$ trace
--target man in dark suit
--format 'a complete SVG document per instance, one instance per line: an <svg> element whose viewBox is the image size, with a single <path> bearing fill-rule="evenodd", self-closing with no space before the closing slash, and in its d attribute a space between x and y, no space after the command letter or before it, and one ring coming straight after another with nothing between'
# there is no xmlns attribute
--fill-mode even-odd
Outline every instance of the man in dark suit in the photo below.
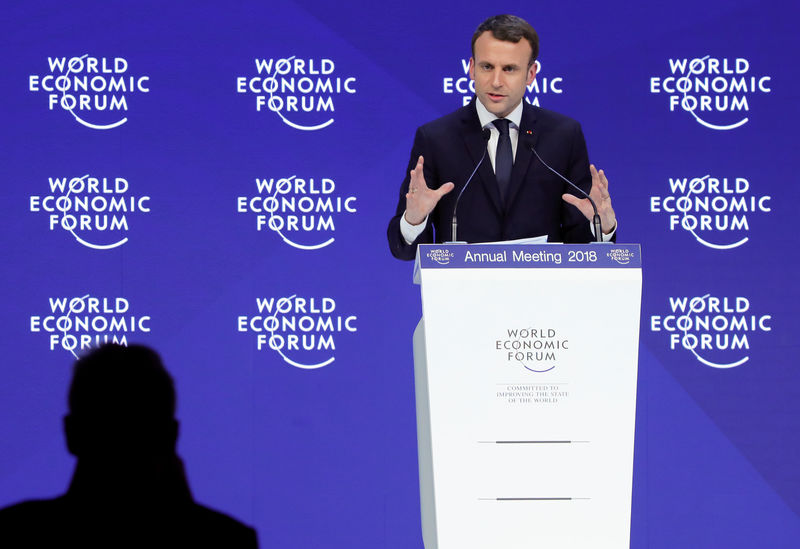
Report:
<svg viewBox="0 0 800 549"><path fill-rule="evenodd" d="M176 452L178 424L174 416L176 399L172 379L155 352L145 346L106 344L77 361L69 394L69 414L63 419L68 450L77 457L75 472L66 494L53 499L27 501L0 510L0 548L82 547L87 548L257 548L257 538L254 530L231 517L198 504L193 500L181 461Z"/></svg>
<svg viewBox="0 0 800 549"><path fill-rule="evenodd" d="M469 73L475 84L476 98L467 106L422 126L417 130L406 177L402 184L396 214L389 223L387 234L392 255L401 259L413 259L419 243L444 242L452 239L451 221L456 200L474 168L486 151L486 157L458 203L458 239L469 242L503 241L546 235L551 242L585 243L594 240L590 223L594 212L587 199L578 197L569 185L545 167L533 150L556 171L589 193L597 204L605 240L613 239L616 223L605 175L589 164L584 138L579 124L565 116L529 105L523 100L526 88L535 79L539 37L526 21L514 16L500 15L484 20L473 36Z"/></svg>

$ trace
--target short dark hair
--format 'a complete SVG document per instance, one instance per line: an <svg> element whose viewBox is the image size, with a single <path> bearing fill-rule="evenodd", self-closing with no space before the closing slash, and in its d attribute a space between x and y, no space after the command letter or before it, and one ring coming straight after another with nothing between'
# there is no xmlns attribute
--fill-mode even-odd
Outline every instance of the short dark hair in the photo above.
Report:
<svg viewBox="0 0 800 549"><path fill-rule="evenodd" d="M473 35L471 43L471 48L473 59L475 55L475 45L477 38L485 32L490 31L495 39L517 43L523 38L527 40L531 47L532 51L528 66L529 67L534 63L538 55L539 49L538 35L534 29L528 22L521 18L513 15L504 14L490 17L480 24Z"/></svg>

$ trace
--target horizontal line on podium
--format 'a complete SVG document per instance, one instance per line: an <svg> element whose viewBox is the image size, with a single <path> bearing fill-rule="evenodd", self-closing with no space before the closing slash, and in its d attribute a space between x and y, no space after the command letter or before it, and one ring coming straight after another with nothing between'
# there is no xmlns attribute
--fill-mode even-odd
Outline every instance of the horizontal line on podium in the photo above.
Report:
<svg viewBox="0 0 800 549"><path fill-rule="evenodd" d="M584 500L588 500L592 498L570 497L500 497L498 498L477 498L481 501L563 501Z"/></svg>
<svg viewBox="0 0 800 549"><path fill-rule="evenodd" d="M511 383L495 383L495 385L505 386L512 385L568 385L568 382L513 382Z"/></svg>
<svg viewBox="0 0 800 549"><path fill-rule="evenodd" d="M479 444L566 444L589 443L589 441L556 440L499 440L497 441L478 441Z"/></svg>

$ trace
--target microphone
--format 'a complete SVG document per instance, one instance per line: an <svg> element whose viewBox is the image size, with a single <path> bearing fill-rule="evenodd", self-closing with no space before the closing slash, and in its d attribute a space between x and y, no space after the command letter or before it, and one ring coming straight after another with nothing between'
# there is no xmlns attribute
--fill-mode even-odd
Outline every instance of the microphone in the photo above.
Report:
<svg viewBox="0 0 800 549"><path fill-rule="evenodd" d="M596 242L603 242L601 222L595 202L585 191L555 170L544 161L540 156L533 145L528 139L524 139L525 143L543 165L554 174L564 181L573 188L577 190L581 195L588 199L594 211L592 222Z"/></svg>
<svg viewBox="0 0 800 549"><path fill-rule="evenodd" d="M482 156L459 193L456 199L452 217L452 225L451 242L457 242L457 207L461 197L464 192L487 155L488 149L486 145L491 137L491 130L488 128L484 128L482 132L482 136L484 143L484 150Z"/></svg>

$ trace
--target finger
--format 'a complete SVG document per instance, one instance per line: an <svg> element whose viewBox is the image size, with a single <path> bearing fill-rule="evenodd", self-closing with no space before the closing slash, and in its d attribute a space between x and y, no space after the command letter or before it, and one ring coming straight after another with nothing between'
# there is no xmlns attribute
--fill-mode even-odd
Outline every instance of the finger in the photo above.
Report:
<svg viewBox="0 0 800 549"><path fill-rule="evenodd" d="M413 174L418 174L422 173L423 169L423 164L421 156L420 159L410 173Z"/></svg>
<svg viewBox="0 0 800 549"><path fill-rule="evenodd" d="M601 200L605 202L610 200L610 195L608 187L608 181L603 171L601 169L598 175L598 184L597 182L598 192Z"/></svg>
<svg viewBox="0 0 800 549"><path fill-rule="evenodd" d="M569 204L577 208L586 218L590 220L593 218L594 212L593 208L590 205L588 200L579 198L571 194L566 193L562 195L562 199Z"/></svg>
<svg viewBox="0 0 800 549"><path fill-rule="evenodd" d="M600 191L601 184L600 179L598 172L596 168L593 164L590 164L591 186L590 190L590 194L595 195Z"/></svg>
<svg viewBox="0 0 800 549"><path fill-rule="evenodd" d="M411 193L417 192L419 186L419 177L418 173L415 169L410 172L410 178L408 191Z"/></svg>
<svg viewBox="0 0 800 549"><path fill-rule="evenodd" d="M437 193L438 197L440 197L448 193L454 189L454 185L452 182L448 182L443 184L435 191Z"/></svg>
<svg viewBox="0 0 800 549"><path fill-rule="evenodd" d="M419 191L423 190L421 186L425 185L424 178L424 158L421 156L419 156L417 163L410 173L411 180L409 186L409 190L413 192Z"/></svg>
<svg viewBox="0 0 800 549"><path fill-rule="evenodd" d="M562 195L562 199L566 202L570 204L579 208L582 206L582 202L586 199L581 199L571 194L566 193Z"/></svg>
<svg viewBox="0 0 800 549"><path fill-rule="evenodd" d="M409 195L417 193L422 190L423 185L420 180L424 181L424 178L422 178L422 170L423 160L421 156L420 156L415 166L409 173L410 178L409 182L408 191L406 197L409 198Z"/></svg>
<svg viewBox="0 0 800 549"><path fill-rule="evenodd" d="M415 166L412 171L413 172L418 173L422 173L424 162L424 160L422 156L420 156Z"/></svg>
<svg viewBox="0 0 800 549"><path fill-rule="evenodd" d="M600 182L604 189L607 189L609 185L608 180L603 170L600 170L599 173Z"/></svg>
<svg viewBox="0 0 800 549"><path fill-rule="evenodd" d="M607 189L608 185L608 181L603 170L602 169L598 171L592 163L590 166L590 171L592 178L593 184L598 184L602 188Z"/></svg>
<svg viewBox="0 0 800 549"><path fill-rule="evenodd" d="M590 170L592 182L592 186L600 188L602 187L602 179L600 173L602 170L599 173L594 164L590 165Z"/></svg>

